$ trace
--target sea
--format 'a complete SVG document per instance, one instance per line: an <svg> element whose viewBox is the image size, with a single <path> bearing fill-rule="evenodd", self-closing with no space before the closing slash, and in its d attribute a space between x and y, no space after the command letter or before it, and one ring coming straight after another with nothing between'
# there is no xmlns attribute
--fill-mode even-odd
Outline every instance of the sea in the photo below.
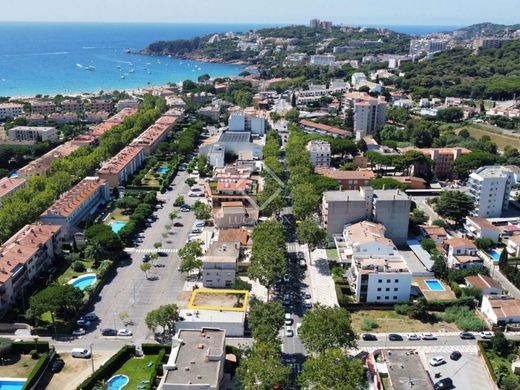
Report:
<svg viewBox="0 0 520 390"><path fill-rule="evenodd" d="M188 39L197 36L220 32L241 32L275 25L263 24L162 24L90 23L10 23L1 22L0 28L0 96L25 96L74 93L143 88L147 86L181 82L187 79L196 80L198 76L206 73L213 77L237 75L244 70L244 65L237 65L206 63L163 57L153 57L126 53L127 49L135 51L142 49L152 42L160 40ZM383 26L405 33L419 35L431 32L451 30L454 26Z"/></svg>

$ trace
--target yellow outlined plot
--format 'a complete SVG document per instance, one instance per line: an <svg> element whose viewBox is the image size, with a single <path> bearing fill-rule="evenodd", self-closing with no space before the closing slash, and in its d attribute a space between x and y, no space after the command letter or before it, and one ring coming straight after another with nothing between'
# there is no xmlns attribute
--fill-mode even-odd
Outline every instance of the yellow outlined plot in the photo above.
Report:
<svg viewBox="0 0 520 390"><path fill-rule="evenodd" d="M245 290L218 289L195 289L192 293L188 306L189 309L200 309L222 311L240 311L245 312L247 309L247 305L248 301L249 291ZM228 306L206 305L200 305L195 303L199 294L212 295L229 295L243 295L242 301L242 305L240 307Z"/></svg>

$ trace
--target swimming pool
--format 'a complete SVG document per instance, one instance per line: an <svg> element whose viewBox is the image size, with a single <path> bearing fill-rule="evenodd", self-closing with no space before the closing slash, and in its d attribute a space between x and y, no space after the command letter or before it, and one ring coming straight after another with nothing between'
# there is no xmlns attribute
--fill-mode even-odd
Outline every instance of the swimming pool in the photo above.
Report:
<svg viewBox="0 0 520 390"><path fill-rule="evenodd" d="M119 390L123 388L129 382L129 378L125 375L116 375L108 380L106 389L109 390Z"/></svg>
<svg viewBox="0 0 520 390"><path fill-rule="evenodd" d="M0 378L0 390L21 390L23 387L26 381L25 379L13 378L12 379L8 378Z"/></svg>
<svg viewBox="0 0 520 390"><path fill-rule="evenodd" d="M445 289L439 281L435 279L431 279L433 280L425 280L425 282L428 287L431 291L445 291Z"/></svg>
<svg viewBox="0 0 520 390"><path fill-rule="evenodd" d="M490 249L486 250L486 252L494 261L498 262L500 260L500 256L501 254L497 251L493 249Z"/></svg>
<svg viewBox="0 0 520 390"><path fill-rule="evenodd" d="M78 288L83 291L86 288L92 285L96 282L96 278L97 279L95 274L85 274L69 282L72 286Z"/></svg>
<svg viewBox="0 0 520 390"><path fill-rule="evenodd" d="M118 234L123 227L128 223L124 221L111 221L109 225L114 233Z"/></svg>
<svg viewBox="0 0 520 390"><path fill-rule="evenodd" d="M159 167L161 168L157 169L157 173L164 174L169 172L170 170L170 168L164 167Z"/></svg>

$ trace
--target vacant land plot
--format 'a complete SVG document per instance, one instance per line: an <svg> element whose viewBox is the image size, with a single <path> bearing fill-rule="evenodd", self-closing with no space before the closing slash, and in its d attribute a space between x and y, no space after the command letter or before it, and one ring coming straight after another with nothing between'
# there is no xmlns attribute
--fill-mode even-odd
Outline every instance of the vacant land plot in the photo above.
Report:
<svg viewBox="0 0 520 390"><path fill-rule="evenodd" d="M228 310L246 310L248 291L230 290L214 290L200 289L194 291L189 304L189 308L193 309Z"/></svg>
<svg viewBox="0 0 520 390"><path fill-rule="evenodd" d="M38 359L33 359L28 355L10 355L3 358L3 363L0 367L0 377L25 378L27 378L29 374L32 370L38 361Z"/></svg>
<svg viewBox="0 0 520 390"><path fill-rule="evenodd" d="M479 139L483 136L489 136L493 142L495 142L500 150L502 150L508 145L520 149L520 138L513 137L495 132L486 130L480 127L470 126L465 127L473 138Z"/></svg>
<svg viewBox="0 0 520 390"><path fill-rule="evenodd" d="M382 333L393 332L405 333L422 332L456 331L460 330L455 325L441 321L431 323L429 322L422 322L418 320L412 319L407 316L398 314L393 310L362 310L351 312L352 324L356 332L364 332L361 328L363 321L368 320L375 321L378 327L372 330L375 332Z"/></svg>

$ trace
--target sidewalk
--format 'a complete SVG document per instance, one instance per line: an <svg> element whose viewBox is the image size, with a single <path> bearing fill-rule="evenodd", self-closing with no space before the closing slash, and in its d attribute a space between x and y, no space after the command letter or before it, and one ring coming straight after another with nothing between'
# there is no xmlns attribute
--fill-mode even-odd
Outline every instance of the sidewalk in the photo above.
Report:
<svg viewBox="0 0 520 390"><path fill-rule="evenodd" d="M321 249L317 249L312 252L309 260L309 253L307 246L301 246L304 251L309 270L310 280L310 286L312 293L312 300L313 304L319 303L325 306L339 306L336 293L335 286L330 270L325 250Z"/></svg>

